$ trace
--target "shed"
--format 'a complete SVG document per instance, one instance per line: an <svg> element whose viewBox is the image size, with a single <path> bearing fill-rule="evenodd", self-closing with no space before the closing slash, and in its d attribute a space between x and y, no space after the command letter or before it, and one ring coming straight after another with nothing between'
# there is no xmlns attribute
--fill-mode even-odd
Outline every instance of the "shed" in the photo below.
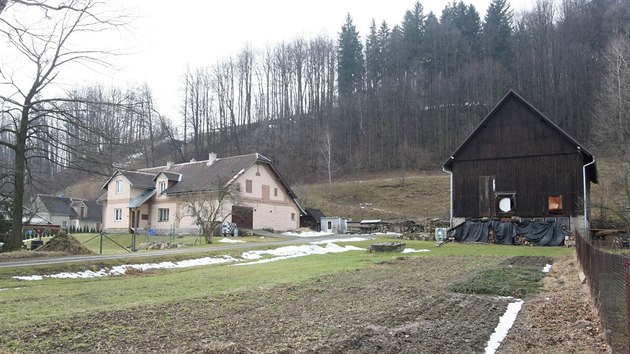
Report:
<svg viewBox="0 0 630 354"><path fill-rule="evenodd" d="M584 225L588 229L590 182L597 183L597 171L594 156L578 142L514 91L509 91L444 163L443 170L451 174L451 223L458 224L469 218L505 218L549 221L558 219L567 220L583 219Z"/></svg>
<svg viewBox="0 0 630 354"><path fill-rule="evenodd" d="M321 218L326 216L319 209L311 208L305 208L303 213L300 218L300 226L309 228L315 231L321 231Z"/></svg>
<svg viewBox="0 0 630 354"><path fill-rule="evenodd" d="M352 219L341 217L321 217L321 232L331 232L337 234L343 234L347 232L348 228L347 223Z"/></svg>

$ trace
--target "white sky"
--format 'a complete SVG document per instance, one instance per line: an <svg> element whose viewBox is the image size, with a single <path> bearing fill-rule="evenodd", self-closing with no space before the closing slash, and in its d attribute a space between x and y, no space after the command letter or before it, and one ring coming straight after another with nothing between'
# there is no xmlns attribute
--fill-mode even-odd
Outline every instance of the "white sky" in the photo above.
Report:
<svg viewBox="0 0 630 354"><path fill-rule="evenodd" d="M413 7L415 0L390 0L384 1L366 0L241 0L217 1L185 0L110 0L110 3L135 17L128 30L120 33L111 33L109 38L117 49L127 54L115 58L116 71L103 70L84 72L74 71L66 80L66 84L87 85L97 83L122 87L146 82L152 88L158 111L174 120L179 120L182 80L187 64L191 67L209 66L238 52L248 43L255 49L261 49L302 36L307 39L323 33L335 39L349 12L363 40L373 18L379 26L384 19L392 27L402 21L405 11ZM432 1L421 1L427 15L431 10L439 17L442 10L450 1L446 0ZM534 0L511 0L511 7L515 13L531 8ZM490 0L463 1L475 6L482 20Z"/></svg>

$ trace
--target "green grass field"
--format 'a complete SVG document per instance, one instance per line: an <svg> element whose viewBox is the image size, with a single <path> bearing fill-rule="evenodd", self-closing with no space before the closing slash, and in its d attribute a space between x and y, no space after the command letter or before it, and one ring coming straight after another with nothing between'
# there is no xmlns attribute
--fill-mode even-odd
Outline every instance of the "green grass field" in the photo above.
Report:
<svg viewBox="0 0 630 354"><path fill-rule="evenodd" d="M46 279L38 281L24 281L11 278L11 274L16 273L9 268L2 269L0 276L0 312L4 316L0 329L44 321L48 318L55 318L102 311L108 311L147 306L203 297L243 292L285 284L296 284L328 274L354 271L392 260L403 255L396 253L371 253L363 251L351 251L337 254L315 255L256 265L236 267L225 265L215 265L169 270L155 270L143 272L134 272L130 275L85 279ZM526 247L491 245L476 245L449 243L437 248L434 242L406 241L408 247L416 249L427 249L431 252L404 254L404 257L427 257L446 258L475 256L480 265L490 259L499 259L520 256L535 256L554 257L572 253L573 249L554 247ZM37 266L19 270L20 275L30 270L36 274L48 274L81 268L95 270L126 262L120 260L112 263L102 262L91 264L56 266ZM376 240L347 243L364 248ZM145 262L144 260L127 260L127 264ZM157 262L160 258L152 258L150 262ZM385 238L377 241L394 241Z"/></svg>

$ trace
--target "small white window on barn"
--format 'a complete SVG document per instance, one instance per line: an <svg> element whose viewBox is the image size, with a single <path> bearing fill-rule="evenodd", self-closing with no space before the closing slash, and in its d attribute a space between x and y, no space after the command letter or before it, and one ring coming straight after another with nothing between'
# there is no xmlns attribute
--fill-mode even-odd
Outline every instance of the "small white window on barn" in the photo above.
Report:
<svg viewBox="0 0 630 354"><path fill-rule="evenodd" d="M511 214L515 213L515 193L496 193L497 213L500 214Z"/></svg>
<svg viewBox="0 0 630 354"><path fill-rule="evenodd" d="M122 184L122 180L116 180L115 183L115 193L118 194L122 193L123 186Z"/></svg>
<svg viewBox="0 0 630 354"><path fill-rule="evenodd" d="M160 181L159 184L159 192L162 193L166 188L166 181Z"/></svg>

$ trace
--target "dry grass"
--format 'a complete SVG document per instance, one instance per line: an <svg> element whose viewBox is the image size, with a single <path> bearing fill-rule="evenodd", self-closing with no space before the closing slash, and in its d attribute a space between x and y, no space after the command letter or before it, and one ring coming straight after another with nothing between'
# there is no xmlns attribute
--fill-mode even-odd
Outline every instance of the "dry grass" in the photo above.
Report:
<svg viewBox="0 0 630 354"><path fill-rule="evenodd" d="M313 184L297 186L294 189L305 207L320 209L325 215L350 217L354 220L369 219L407 219L422 220L428 217L448 217L449 210L450 180L448 175L436 171L430 174L408 174L404 180L400 177L394 178L363 180L358 180L329 184Z"/></svg>

